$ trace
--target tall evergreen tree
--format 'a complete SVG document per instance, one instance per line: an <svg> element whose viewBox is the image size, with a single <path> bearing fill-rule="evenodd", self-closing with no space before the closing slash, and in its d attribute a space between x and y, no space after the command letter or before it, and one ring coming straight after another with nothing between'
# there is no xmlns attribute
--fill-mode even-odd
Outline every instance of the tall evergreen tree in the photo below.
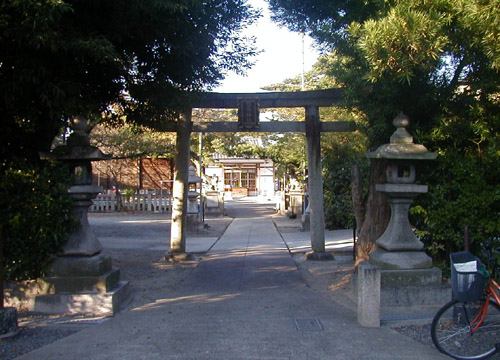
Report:
<svg viewBox="0 0 500 360"><path fill-rule="evenodd" d="M204 89L217 84L228 71L242 72L251 65L250 56L256 52L251 39L240 37L240 32L259 15L243 1L211 0L202 2L189 0L120 0L89 1L73 0L61 1L43 0L39 1L27 0L19 1L1 0L0 5L0 113L3 127L0 140L3 159L14 153L37 157L38 150L48 150L53 138L69 117L77 114L98 116L111 103L122 103L130 114L136 114L135 119L159 127L162 121L168 120L167 113L179 103L173 101L180 91Z"/></svg>
<svg viewBox="0 0 500 360"><path fill-rule="evenodd" d="M498 193L498 172L490 165L498 161L498 145L495 139L500 130L499 113L500 76L499 72L500 44L498 37L500 14L500 2L496 0L435 0L431 1L415 0L378 1L268 0L276 20L293 30L309 32L330 55L323 60L329 72L344 89L348 103L364 112L368 121L369 148L373 149L386 142L393 130L392 120L399 111L404 111L411 119L410 131L416 135L416 139L439 152L440 160L429 166L423 180L431 184L430 195L417 200L423 205L417 209L421 217L416 219L430 242L448 237L447 250L461 246L457 238L465 221L484 224L475 230L492 233L500 231L500 222L487 216L488 222L475 209L479 198L488 198L487 206L491 214L496 214L500 208ZM364 259L373 247L373 242L385 227L389 213L381 210L384 200L374 190L374 183L384 181L384 164L373 162L370 180L371 188L365 221L360 233L360 258ZM456 188L452 189L450 179L460 174L468 174ZM444 225L439 219L445 206L449 215ZM469 182L475 178L483 179L481 187ZM458 207L463 207L458 211L451 211Z"/></svg>

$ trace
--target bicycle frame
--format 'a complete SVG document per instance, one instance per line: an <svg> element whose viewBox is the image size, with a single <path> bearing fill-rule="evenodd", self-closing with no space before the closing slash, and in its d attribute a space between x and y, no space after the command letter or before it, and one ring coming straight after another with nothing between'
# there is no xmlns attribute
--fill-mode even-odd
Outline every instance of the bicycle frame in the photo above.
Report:
<svg viewBox="0 0 500 360"><path fill-rule="evenodd" d="M480 311L478 313L475 317L470 324L472 328L471 334L477 331L478 328L482 325L487 313L489 304L493 295L493 297L495 302L500 305L500 296L497 292L500 288L499 284L493 279L490 280L488 287L486 291L486 300L481 307Z"/></svg>

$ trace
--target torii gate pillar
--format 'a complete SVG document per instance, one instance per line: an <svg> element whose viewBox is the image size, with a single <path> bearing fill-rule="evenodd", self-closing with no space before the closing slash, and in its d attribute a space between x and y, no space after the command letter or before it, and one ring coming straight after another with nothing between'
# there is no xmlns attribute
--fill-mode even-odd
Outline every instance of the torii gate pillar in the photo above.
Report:
<svg viewBox="0 0 500 360"><path fill-rule="evenodd" d="M333 254L325 252L325 232L323 190L321 153L321 125L319 115L319 106L306 106L306 132L307 146L309 197L310 229L310 235L312 251L306 254L305 258L309 260L333 260Z"/></svg>
<svg viewBox="0 0 500 360"><path fill-rule="evenodd" d="M188 190L189 165L190 159L190 138L192 126L191 115L191 107L180 114L177 124L176 152L174 160L175 164L174 180L172 192L172 210L170 244L170 252L165 254L166 261L185 261L194 258L191 254L186 253L187 196Z"/></svg>

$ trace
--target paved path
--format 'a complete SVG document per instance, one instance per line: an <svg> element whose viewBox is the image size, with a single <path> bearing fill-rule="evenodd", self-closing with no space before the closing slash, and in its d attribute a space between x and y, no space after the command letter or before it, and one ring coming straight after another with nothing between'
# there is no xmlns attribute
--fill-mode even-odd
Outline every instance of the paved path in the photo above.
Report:
<svg viewBox="0 0 500 360"><path fill-rule="evenodd" d="M93 359L128 360L149 359L395 359L445 359L436 350L413 341L386 327L374 329L360 327L353 313L306 287L281 237L271 219L253 217L249 215L241 218L236 218L183 285L173 292L165 292L164 297L154 302L119 314L110 320L82 331L32 352L18 359Z"/></svg>

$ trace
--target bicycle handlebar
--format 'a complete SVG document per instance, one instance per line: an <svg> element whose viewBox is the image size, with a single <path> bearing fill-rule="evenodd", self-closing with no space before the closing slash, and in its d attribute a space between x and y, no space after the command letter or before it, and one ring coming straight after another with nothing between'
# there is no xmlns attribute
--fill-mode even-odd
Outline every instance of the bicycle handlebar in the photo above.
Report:
<svg viewBox="0 0 500 360"><path fill-rule="evenodd" d="M494 247L500 242L500 238L496 237L497 238L487 238L486 242L481 244L481 257L486 260L486 262L490 269L495 271L497 278L500 276L500 266L499 262L500 256L500 247Z"/></svg>

